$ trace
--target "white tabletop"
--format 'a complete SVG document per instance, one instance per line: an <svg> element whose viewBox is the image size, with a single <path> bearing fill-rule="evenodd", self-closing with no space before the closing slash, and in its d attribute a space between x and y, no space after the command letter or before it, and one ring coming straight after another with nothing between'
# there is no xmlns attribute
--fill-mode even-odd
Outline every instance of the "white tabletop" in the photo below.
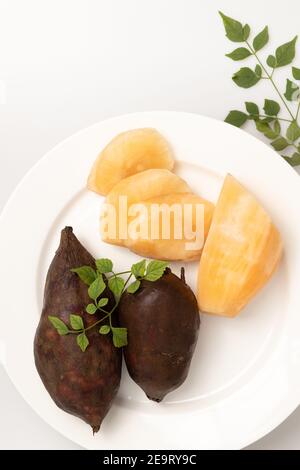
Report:
<svg viewBox="0 0 300 470"><path fill-rule="evenodd" d="M300 0L288 0L284 7L278 2L227 0L219 1L179 0L54 0L42 2L38 0L0 0L0 209L3 207L12 190L30 167L47 151L60 141L77 131L100 120L123 113L151 110L174 110L195 112L221 119L232 109L241 109L244 101L256 101L261 104L264 98L276 98L268 83L264 81L252 89L246 90L236 87L229 77L241 66L223 56L236 47L226 39L217 11L222 10L228 15L249 23L258 33L266 23L270 26L271 45L261 52L263 57L299 32ZM54 431L34 413L17 392L0 365L0 449L79 449L76 445ZM300 408L271 433L252 445L250 449L300 449ZM279 82L283 87L289 70L285 68L277 73ZM222 143L214 137L215 152L222 152ZM257 135L250 124L247 130Z"/></svg>

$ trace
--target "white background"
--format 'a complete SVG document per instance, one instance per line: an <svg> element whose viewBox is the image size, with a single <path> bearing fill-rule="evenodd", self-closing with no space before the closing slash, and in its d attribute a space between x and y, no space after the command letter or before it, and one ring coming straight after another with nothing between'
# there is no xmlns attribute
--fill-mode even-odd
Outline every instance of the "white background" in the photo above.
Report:
<svg viewBox="0 0 300 470"><path fill-rule="evenodd" d="M63 139L83 128L108 117L130 112L152 110L174 110L196 112L222 120L230 109L241 109L244 101L256 100L260 104L265 97L276 98L269 84L265 80L252 89L246 90L236 87L229 77L241 66L223 56L237 46L225 38L223 28L217 12L220 8L228 15L249 23L257 33L268 23L270 29L271 43L260 54L264 57L282 43L299 33L300 0L288 0L281 2L226 0L64 0L0 0L0 209L4 205L11 192L28 169L47 151ZM78 449L76 445L61 436L40 419L21 398L0 365L0 448L21 449ZM300 449L300 408L280 426L270 434L249 448L255 449ZM222 152L222 143L216 135L207 137L217 152ZM288 67L275 74L283 88L286 77L290 75ZM257 135L250 125L247 129ZM297 65L300 67L300 52ZM27 249L21 246L12 249Z"/></svg>

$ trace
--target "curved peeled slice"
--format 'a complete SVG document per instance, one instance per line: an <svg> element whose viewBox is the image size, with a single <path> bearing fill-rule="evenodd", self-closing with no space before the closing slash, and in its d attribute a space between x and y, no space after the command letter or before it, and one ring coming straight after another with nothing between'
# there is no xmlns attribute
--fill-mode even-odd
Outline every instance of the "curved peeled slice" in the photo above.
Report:
<svg viewBox="0 0 300 470"><path fill-rule="evenodd" d="M200 310L209 313L228 316L236 316L240 311L265 284L272 275L278 265L282 252L282 243L280 235L269 216L253 195L246 190L233 176L227 175L218 201L215 210L210 230L201 257L198 275L198 288L197 297Z"/></svg>
<svg viewBox="0 0 300 470"><path fill-rule="evenodd" d="M171 194L158 197L145 201L144 205L145 209L142 210L134 223L133 228L137 227L138 233L129 231L127 240L124 241L125 246L140 256L168 260L182 260L189 261L200 258L201 252L210 226L214 208L214 205L208 201L194 194L175 194Z"/></svg>
<svg viewBox="0 0 300 470"><path fill-rule="evenodd" d="M138 204L143 203L147 199L172 193L191 193L191 190L185 181L168 170L158 169L151 169L131 176L120 181L107 196L106 203L102 208L101 217L101 237L105 242L122 246L127 238L126 226L124 229L124 223L126 224L128 215L128 211L132 204ZM115 223L115 231L107 227L106 221L106 216L111 208L115 209L116 214Z"/></svg>
<svg viewBox="0 0 300 470"><path fill-rule="evenodd" d="M109 142L99 155L92 168L89 176L87 185L89 189L103 195L107 195L116 184L121 180L133 174L152 168L172 170L174 163L173 154L169 145L162 135L156 129L150 128L142 128L128 131L119 134Z"/></svg>
<svg viewBox="0 0 300 470"><path fill-rule="evenodd" d="M172 193L188 193L192 192L187 183L181 178L170 171L165 169L150 169L133 175L121 180L112 190L107 196L106 202L117 206L120 196L126 196L128 208L131 204L140 202L151 198Z"/></svg>

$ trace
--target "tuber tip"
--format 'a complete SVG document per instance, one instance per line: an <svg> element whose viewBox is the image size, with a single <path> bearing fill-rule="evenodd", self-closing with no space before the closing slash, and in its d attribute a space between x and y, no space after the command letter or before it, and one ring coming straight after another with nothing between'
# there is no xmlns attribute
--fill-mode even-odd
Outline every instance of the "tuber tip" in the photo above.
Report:
<svg viewBox="0 0 300 470"><path fill-rule="evenodd" d="M164 397L159 398L157 397L150 397L148 394L147 397L148 399L157 403L160 403L163 399Z"/></svg>
<svg viewBox="0 0 300 470"><path fill-rule="evenodd" d="M100 429L100 425L96 425L94 426L90 426L92 427L93 435L94 436Z"/></svg>
<svg viewBox="0 0 300 470"><path fill-rule="evenodd" d="M74 238L73 232L73 228L68 226L66 226L61 232L61 234L60 245L63 246L67 244L70 239L70 236L73 236Z"/></svg>

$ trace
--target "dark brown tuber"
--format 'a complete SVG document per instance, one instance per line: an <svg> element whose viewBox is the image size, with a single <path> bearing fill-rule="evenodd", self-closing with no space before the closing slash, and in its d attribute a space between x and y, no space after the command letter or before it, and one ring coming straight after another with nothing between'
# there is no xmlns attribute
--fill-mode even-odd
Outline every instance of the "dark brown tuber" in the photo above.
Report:
<svg viewBox="0 0 300 470"><path fill-rule="evenodd" d="M100 312L90 316L85 312L85 308L90 301L87 287L71 269L85 265L94 267L94 259L80 243L74 235L71 227L67 227L62 231L60 244L49 269L46 281L42 314L36 333L34 344L35 363L40 376L47 390L57 405L61 409L82 419L91 426L94 432L98 431L103 420L110 408L113 400L119 388L121 373L121 350L114 347L110 335L99 335L97 327L88 331L89 346L85 352L81 351L76 343L76 337L73 333L61 337L49 322L48 316L56 316L69 325L69 314L76 314L82 316L87 327L103 316ZM112 297L107 288L106 297L110 298L110 307L114 306Z"/></svg>
<svg viewBox="0 0 300 470"><path fill-rule="evenodd" d="M144 391L150 400L160 402L169 393L181 385L186 379L197 340L200 323L200 318L196 299L192 291L185 282L183 269L181 273L181 279L172 273L170 269L166 269L164 275L158 280L154 282L142 280L140 289L134 295L124 292L119 305L119 318L120 324L128 329L128 345L124 349L125 360L130 376Z"/></svg>

